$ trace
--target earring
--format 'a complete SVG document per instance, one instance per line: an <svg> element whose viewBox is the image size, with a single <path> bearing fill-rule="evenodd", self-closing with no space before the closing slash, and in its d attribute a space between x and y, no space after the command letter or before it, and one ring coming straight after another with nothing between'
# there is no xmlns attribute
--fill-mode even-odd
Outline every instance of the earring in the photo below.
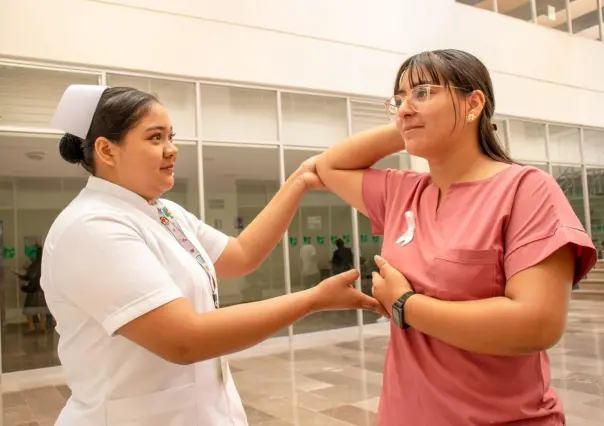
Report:
<svg viewBox="0 0 604 426"><path fill-rule="evenodd" d="M471 113L470 113L467 118L468 118L468 121L472 122L474 121L476 117L475 114Z"/></svg>

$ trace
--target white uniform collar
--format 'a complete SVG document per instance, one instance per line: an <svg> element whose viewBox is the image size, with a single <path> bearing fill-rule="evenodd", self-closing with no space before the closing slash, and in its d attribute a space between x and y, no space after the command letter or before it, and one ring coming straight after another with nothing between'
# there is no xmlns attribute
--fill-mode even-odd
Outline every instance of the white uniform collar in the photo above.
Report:
<svg viewBox="0 0 604 426"><path fill-rule="evenodd" d="M90 190L104 193L122 200L132 205L153 217L156 213L155 208L149 204L149 202L139 195L121 186L108 181L104 179L93 176L90 176L87 183L86 188Z"/></svg>

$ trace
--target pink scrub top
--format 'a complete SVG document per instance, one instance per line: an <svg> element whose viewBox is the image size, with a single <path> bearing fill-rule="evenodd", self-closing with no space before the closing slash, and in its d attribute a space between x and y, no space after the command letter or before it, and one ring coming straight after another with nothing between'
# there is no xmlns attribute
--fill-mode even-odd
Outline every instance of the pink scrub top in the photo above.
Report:
<svg viewBox="0 0 604 426"><path fill-rule="evenodd" d="M482 299L504 295L506 280L515 274L544 260L558 249L570 243L574 246L576 261L574 283L580 281L597 262L597 253L591 241L554 178L537 168L513 165L487 179L453 184L437 210L439 191L428 174L406 171L369 169L363 177L363 196L374 234L385 236L381 255L406 276L416 292L442 300L457 301ZM413 329L402 330L391 324L391 335L386 357L377 426L469 426L473 425L556 426L565 424L561 402L550 386L550 361L545 351L524 356L503 357L472 353L452 346ZM409 226L404 213L413 211L415 226L412 239L406 244L396 243Z"/></svg>

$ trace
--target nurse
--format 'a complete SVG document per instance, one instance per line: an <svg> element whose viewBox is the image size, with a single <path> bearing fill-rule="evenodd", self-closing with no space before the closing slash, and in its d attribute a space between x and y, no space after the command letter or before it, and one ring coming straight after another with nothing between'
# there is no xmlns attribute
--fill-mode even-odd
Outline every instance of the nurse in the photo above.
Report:
<svg viewBox="0 0 604 426"><path fill-rule="evenodd" d="M397 74L393 97L385 105L394 123L360 134L328 150L317 159L317 172L326 186L371 219L373 232L384 236L381 258L376 258L381 273L374 275L373 295L392 313L391 336L385 362L383 384L377 426L492 425L562 426L565 422L562 405L550 385L550 364L546 350L558 342L564 331L571 289L594 265L597 257L594 246L554 178L536 168L514 164L497 140L492 123L495 104L491 79L485 66L474 56L456 49L421 53L405 61ZM428 160L430 173L371 169L379 159L403 150Z"/></svg>
<svg viewBox="0 0 604 426"><path fill-rule="evenodd" d="M79 164L91 174L86 187L57 218L50 230L43 250L42 285L60 337L58 352L72 395L56 422L57 426L246 426L246 416L224 356L256 344L313 311L365 308L384 312L379 303L350 286L359 274L353 271L329 279L308 290L263 301L218 309L217 279L248 275L261 263L281 239L305 191L322 186L315 173L312 161L293 174L257 218L236 238L231 238L208 226L176 204L159 197L173 186L177 154L171 122L165 109L154 96L134 89L75 85L66 90L55 113L53 126L66 132L59 144L60 155L70 163Z"/></svg>

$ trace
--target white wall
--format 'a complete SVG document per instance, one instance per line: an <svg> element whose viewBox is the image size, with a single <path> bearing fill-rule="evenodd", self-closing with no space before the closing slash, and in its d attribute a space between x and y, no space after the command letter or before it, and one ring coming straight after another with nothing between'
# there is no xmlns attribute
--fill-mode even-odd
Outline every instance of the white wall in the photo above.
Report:
<svg viewBox="0 0 604 426"><path fill-rule="evenodd" d="M372 2L341 0L261 0L254 2L237 1L137 0L56 0L52 1L22 0L0 0L0 54L24 58L226 80L382 97L389 93L397 67L407 55L425 49L455 47L475 52L491 68L496 87L499 114L604 127L604 118L600 107L604 101L604 43L592 41L446 0L377 0Z"/></svg>

